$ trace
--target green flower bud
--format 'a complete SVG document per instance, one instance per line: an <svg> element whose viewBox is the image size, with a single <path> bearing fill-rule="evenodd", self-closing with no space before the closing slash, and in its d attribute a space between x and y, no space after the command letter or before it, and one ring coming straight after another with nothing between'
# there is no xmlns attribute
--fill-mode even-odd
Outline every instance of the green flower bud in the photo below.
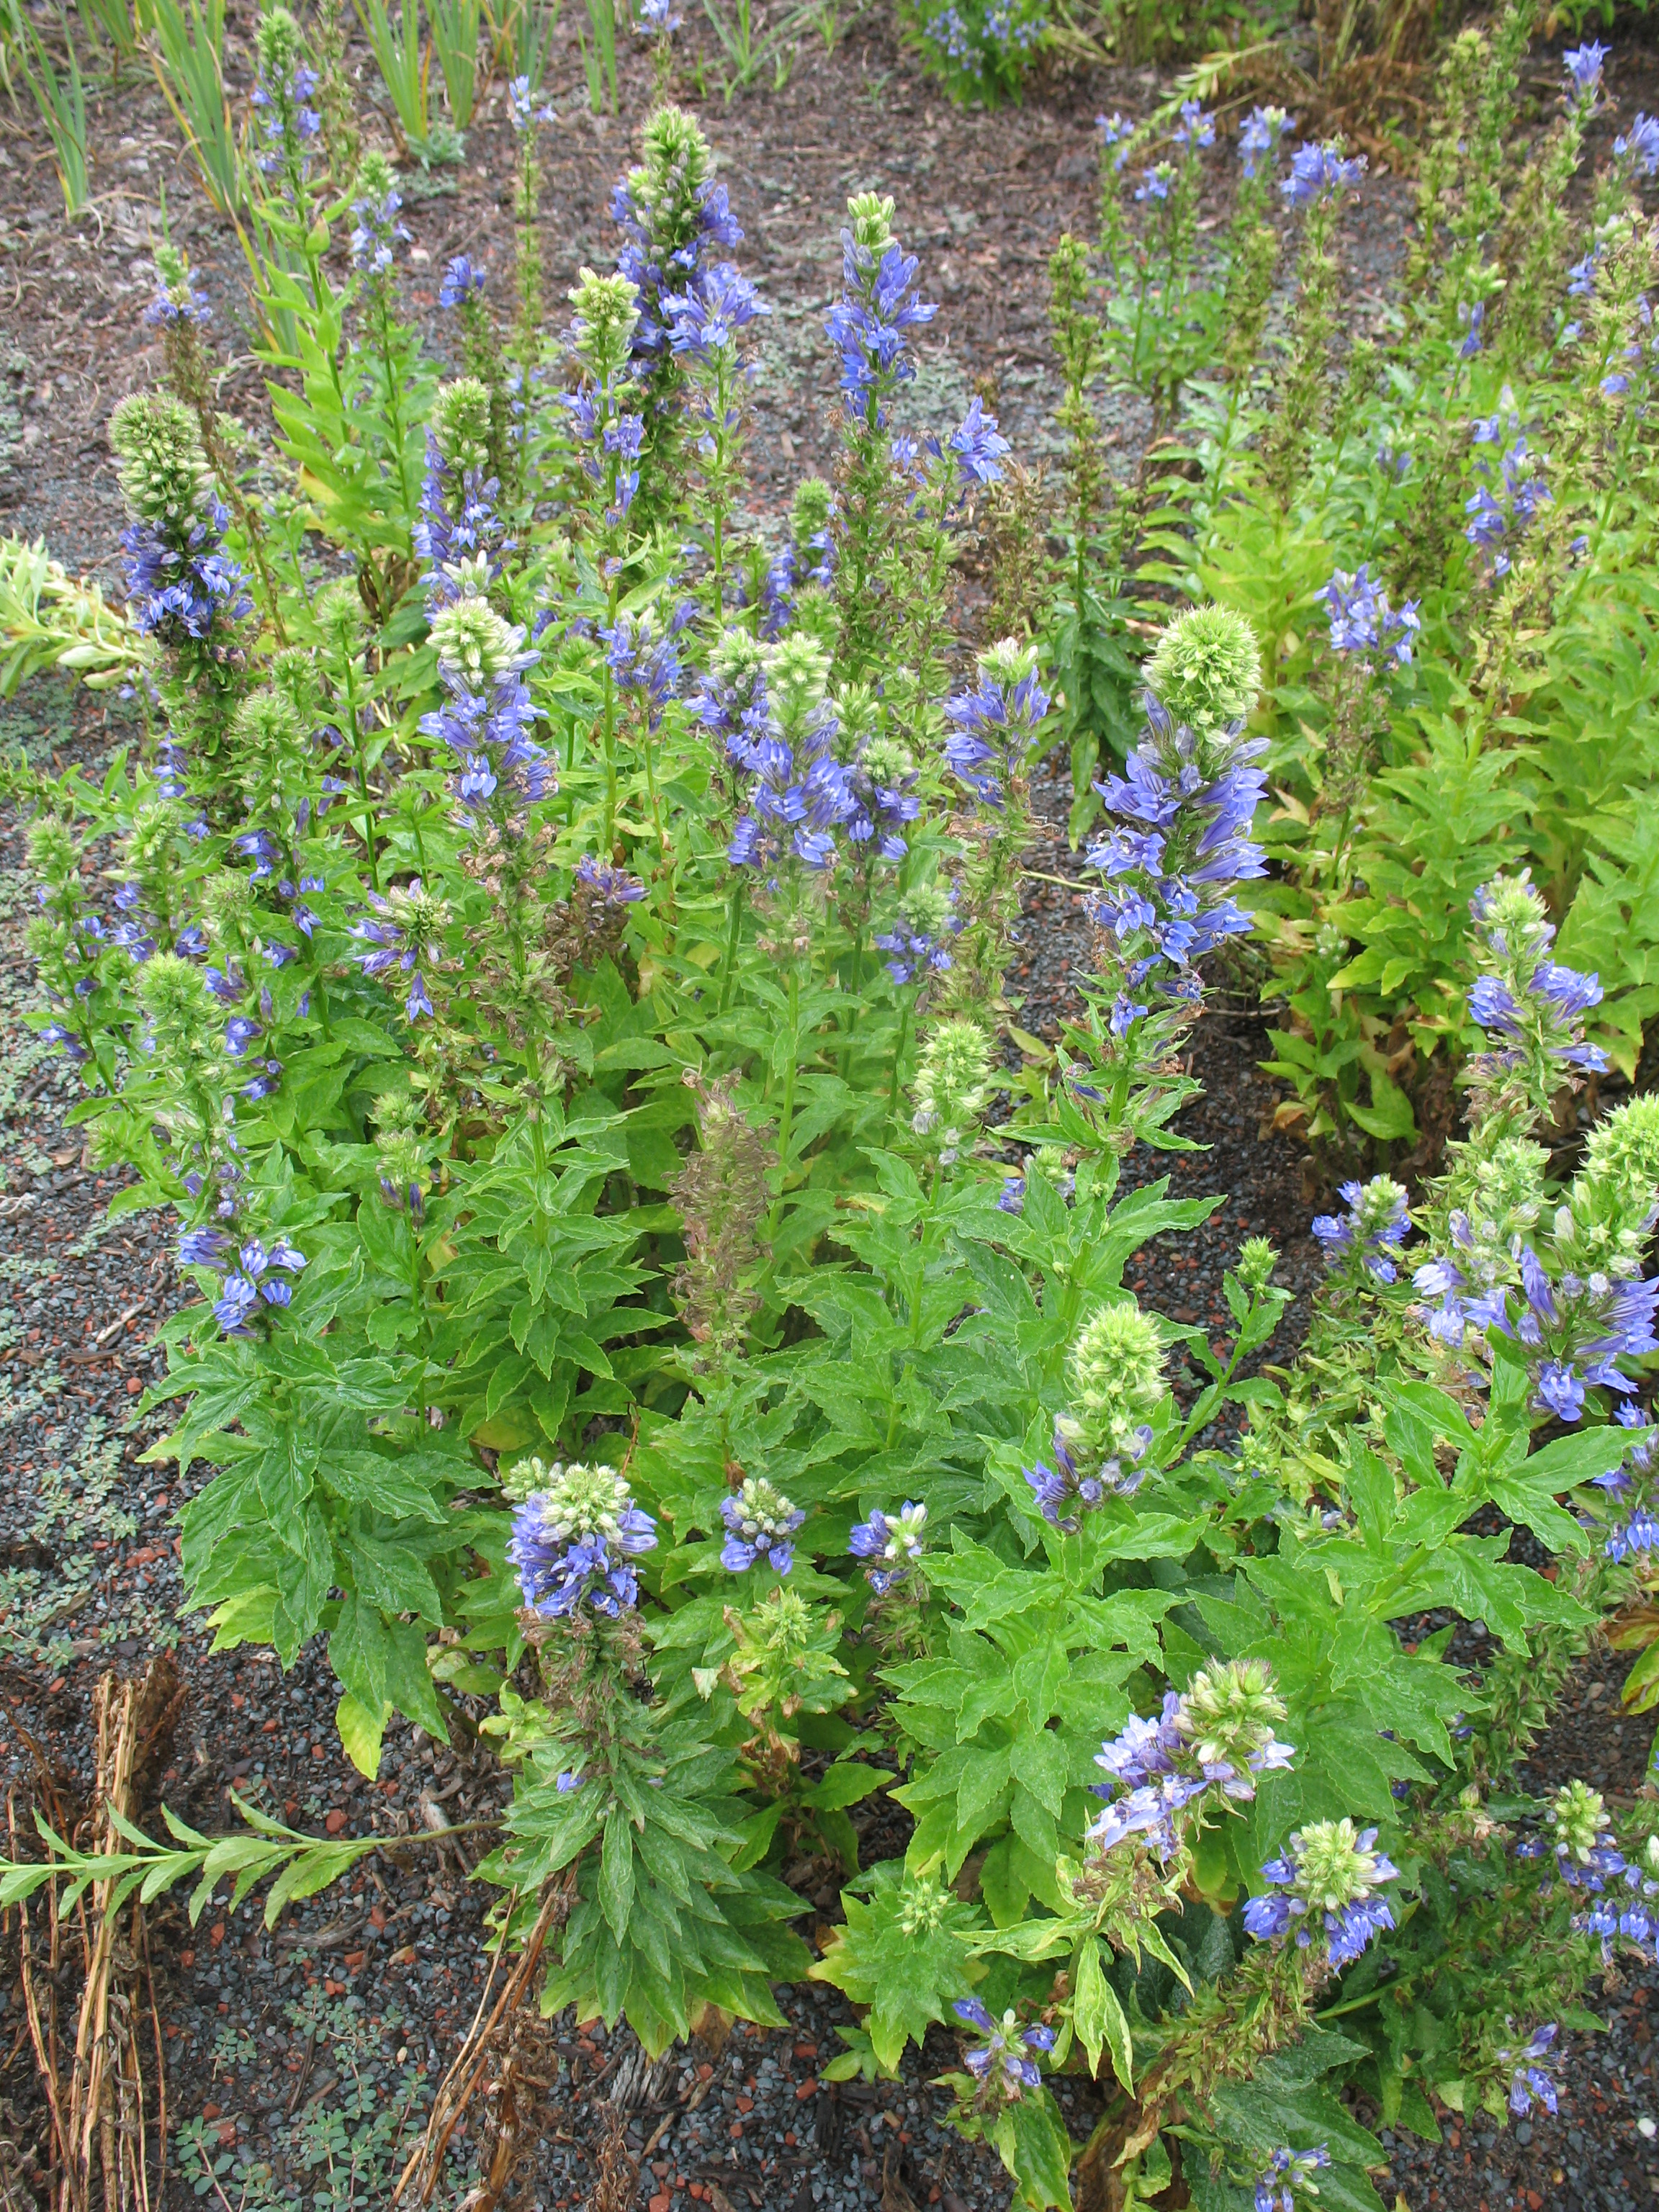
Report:
<svg viewBox="0 0 1659 2212"><path fill-rule="evenodd" d="M524 629L508 623L481 597L465 597L444 608L433 621L429 635L441 665L456 670L474 686L482 689L509 669L524 647Z"/></svg>
<svg viewBox="0 0 1659 2212"><path fill-rule="evenodd" d="M811 638L793 631L767 651L765 664L769 702L786 734L799 732L808 716L824 703L830 662L829 653Z"/></svg>
<svg viewBox="0 0 1659 2212"><path fill-rule="evenodd" d="M989 1042L977 1023L965 1017L940 1021L924 1042L911 1092L916 1103L912 1125L916 1134L931 1139L943 1163L953 1161L975 1127L992 1091Z"/></svg>
<svg viewBox="0 0 1659 2212"><path fill-rule="evenodd" d="M633 334L640 319L636 289L630 280L617 273L601 276L584 266L577 286L568 295L574 310L577 353L597 383L610 384L621 372L629 357Z"/></svg>
<svg viewBox="0 0 1659 2212"><path fill-rule="evenodd" d="M1092 1472L1107 1459L1126 1454L1138 1460L1146 1448L1141 1432L1168 1393L1164 1374L1164 1346L1156 1322L1129 1299L1097 1308L1085 1321L1067 1360L1068 1412L1056 1424L1056 1431L1085 1472Z"/></svg>
<svg viewBox="0 0 1659 2212"><path fill-rule="evenodd" d="M1231 608L1212 605L1182 614L1166 627L1144 672L1147 688L1173 717L1201 734L1212 734L1251 713L1261 688L1261 658L1255 635L1245 617Z"/></svg>
<svg viewBox="0 0 1659 2212"><path fill-rule="evenodd" d="M1361 1845L1352 1818L1308 1824L1291 1840L1295 1850L1298 1892L1307 1901L1310 1915L1340 1911L1345 1906L1368 1896L1379 1880L1379 1854Z"/></svg>
<svg viewBox="0 0 1659 2212"><path fill-rule="evenodd" d="M1606 1824L1606 1806L1602 1796L1577 1778L1560 1789L1551 1803L1548 1817L1556 1832L1557 1843L1579 1865L1587 1863Z"/></svg>
<svg viewBox="0 0 1659 2212"><path fill-rule="evenodd" d="M430 426L437 447L447 466L457 472L482 468L487 465L490 416L490 398L486 386L477 377L465 376L441 386L434 404Z"/></svg>
<svg viewBox="0 0 1659 2212"><path fill-rule="evenodd" d="M120 465L120 487L135 514L148 522L182 528L194 520L210 495L210 476L192 412L167 393L133 393L118 404L110 420L110 438Z"/></svg>
<svg viewBox="0 0 1659 2212"><path fill-rule="evenodd" d="M257 912L257 897L251 878L231 870L220 870L205 878L201 886L201 902L210 929L216 939L246 933Z"/></svg>
<svg viewBox="0 0 1659 2212"><path fill-rule="evenodd" d="M894 198L868 191L851 197L848 203L849 226L855 245L878 260L893 240L892 221L896 206Z"/></svg>
<svg viewBox="0 0 1659 2212"><path fill-rule="evenodd" d="M1279 1255L1270 1239L1257 1237L1247 1239L1241 1249L1237 1271L1240 1281L1247 1291L1258 1293L1267 1288L1270 1283Z"/></svg>
<svg viewBox="0 0 1659 2212"><path fill-rule="evenodd" d="M1287 1707L1274 1688L1272 1670L1264 1660L1212 1662L1194 1676L1181 1701L1178 1725L1200 1765L1228 1765L1241 1775L1274 1740L1274 1725L1286 1717Z"/></svg>
<svg viewBox="0 0 1659 2212"><path fill-rule="evenodd" d="M30 872L45 884L59 889L74 884L79 878L80 848L69 826L55 816L42 816L31 825L27 841Z"/></svg>

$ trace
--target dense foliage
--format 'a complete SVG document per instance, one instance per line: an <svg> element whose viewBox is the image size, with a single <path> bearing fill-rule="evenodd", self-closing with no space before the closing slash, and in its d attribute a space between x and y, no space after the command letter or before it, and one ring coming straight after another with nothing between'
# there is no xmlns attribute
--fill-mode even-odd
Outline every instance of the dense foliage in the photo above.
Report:
<svg viewBox="0 0 1659 2212"><path fill-rule="evenodd" d="M1071 447L1063 515L1047 515L986 406L912 436L896 413L931 306L884 198L850 202L830 342L840 456L758 538L744 528L746 349L765 306L733 261L742 234L696 122L661 106L614 199L619 252L548 322L536 244L538 106L515 84L520 251L513 304L463 254L446 271L447 375L404 317L396 175L358 142L330 60L277 6L263 18L252 250L275 435L256 465L212 405L210 305L179 256L162 261L167 387L124 401L110 426L131 514L126 623L26 548L9 556L15 677L52 659L136 686L146 733L95 781L19 772L40 893L32 941L97 1156L134 1170L119 1204L175 1207L195 1299L168 1323L168 1459L216 1468L183 1516L184 1571L222 1645L327 1644L346 1750L372 1776L391 1717L488 1735L515 1776L507 1834L483 1866L510 1945L558 1902L544 2002L631 2023L653 2053L717 2011L775 2021L775 1984L810 1972L858 2010L832 2074L889 2072L936 2022L960 2033L955 2121L994 2142L1031 2207L1149 2203L1178 2176L1200 2206L1368 2205L1379 2148L1340 2087L1396 2127L1554 2100L1548 2051L1599 1962L1654 1942L1659 1842L1577 1783L1547 1804L1512 1794L1509 1774L1603 1613L1639 1645L1656 1520L1643 1389L1659 1286L1642 1275L1659 1198L1659 1109L1629 1091L1652 990L1650 236L1638 203L1659 132L1638 119L1578 219L1564 204L1604 58L1574 53L1559 120L1510 175L1523 12L1451 46L1407 299L1391 345L1352 343L1337 376L1336 227L1364 164L1264 110L1246 119L1235 220L1200 252L1197 196L1218 128L1190 104L1159 128L1103 120L1102 238L1059 249L1054 299ZM1293 1121L1348 1181L1316 1223L1331 1278L1302 1352L1261 1370L1285 1301L1265 1240L1238 1253L1224 1343L1136 1303L1126 1265L1212 1210L1119 1178L1133 1146L1178 1147L1185 1044L1218 963L1284 1002L1274 1050ZM1033 763L1064 739L1095 875L1093 973L1054 1052L1012 1030L1000 983L1018 906ZM1094 422L1105 377L1146 393L1161 436L1139 482L1110 487ZM999 629L970 654L952 571L970 535L988 544ZM355 1851L270 1832L258 1863L313 1887ZM1103 2085L1100 2125L1075 2146L1046 2083L1066 2068ZM854 1812L885 1791L910 1823L902 1854L874 1857ZM826 1882L842 1912L816 1960L789 1924ZM180 1827L166 1867L212 1881L217 1845ZM1281 205L1294 229L1292 298L1274 312ZM1419 1135L1415 1189L1368 1170ZM1479 1620L1497 1655L1474 1674L1455 1632Z"/></svg>

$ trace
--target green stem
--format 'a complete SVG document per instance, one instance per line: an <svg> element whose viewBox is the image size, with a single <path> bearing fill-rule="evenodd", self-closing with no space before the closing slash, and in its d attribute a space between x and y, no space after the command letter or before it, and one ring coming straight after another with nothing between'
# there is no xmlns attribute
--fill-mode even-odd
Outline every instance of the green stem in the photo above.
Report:
<svg viewBox="0 0 1659 2212"><path fill-rule="evenodd" d="M775 1237L781 1216L788 1173L790 1141L799 1049L799 977L793 964L787 978L788 1009L787 1053L779 1127L778 1147L779 1186L777 1194L768 1217L764 1239L769 1243Z"/></svg>
<svg viewBox="0 0 1659 2212"><path fill-rule="evenodd" d="M728 924L717 1014L723 1017L729 1008L735 975L743 911L746 896L747 878L743 873L735 871L728 901Z"/></svg>

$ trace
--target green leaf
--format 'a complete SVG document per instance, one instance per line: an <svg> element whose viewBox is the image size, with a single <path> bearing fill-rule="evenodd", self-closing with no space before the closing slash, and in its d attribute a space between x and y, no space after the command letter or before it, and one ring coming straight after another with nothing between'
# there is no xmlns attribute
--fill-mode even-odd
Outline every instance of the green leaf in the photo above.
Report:
<svg viewBox="0 0 1659 2212"><path fill-rule="evenodd" d="M1121 2003L1103 1970L1098 1938L1087 1935L1079 1950L1073 2016L1074 2031L1089 2057L1091 2074L1097 2075L1103 2047L1109 2051L1114 2072L1124 2090L1133 2093L1133 2083L1132 2041L1129 2026Z"/></svg>
<svg viewBox="0 0 1659 2212"><path fill-rule="evenodd" d="M343 1748L358 1771L372 1782L378 1776L385 1726L393 1710L389 1701L384 1701L377 1711L367 1709L349 1692L342 1695L337 1708L337 1724Z"/></svg>
<svg viewBox="0 0 1659 2212"><path fill-rule="evenodd" d="M618 1943L625 1938L635 1893L634 1849L631 1827L618 1808L613 1810L605 1826L598 1893L601 1908Z"/></svg>
<svg viewBox="0 0 1659 2212"><path fill-rule="evenodd" d="M888 1771L854 1760L834 1763L806 1796L806 1803L819 1810L841 1809L859 1802L895 1778Z"/></svg>
<svg viewBox="0 0 1659 2212"><path fill-rule="evenodd" d="M1416 1134L1416 1123L1408 1096L1379 1067L1370 1073L1371 1105L1367 1109L1348 1101L1345 1109L1352 1120L1370 1135L1384 1141L1405 1140Z"/></svg>
<svg viewBox="0 0 1659 2212"><path fill-rule="evenodd" d="M1027 2092L1007 2111L1008 2130L999 2129L996 2145L1016 2183L1015 2203L1031 2212L1070 2212L1072 2146L1066 2129L1047 2086L1035 2092Z"/></svg>

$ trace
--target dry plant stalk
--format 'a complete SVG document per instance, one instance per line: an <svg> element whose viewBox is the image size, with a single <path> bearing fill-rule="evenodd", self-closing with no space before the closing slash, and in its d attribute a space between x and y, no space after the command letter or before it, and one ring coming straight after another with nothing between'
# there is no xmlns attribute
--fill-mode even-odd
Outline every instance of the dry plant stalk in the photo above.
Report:
<svg viewBox="0 0 1659 2212"><path fill-rule="evenodd" d="M502 1953L495 1954L473 2025L439 2087L422 2141L410 2159L392 2196L395 2206L418 2174L417 2203L429 2204L437 2185L451 2138L473 2098L481 2089L492 2103L490 2125L484 2142L483 2179L466 2197L460 2212L494 2212L523 2156L535 2145L534 2113L546 2083L525 2063L527 2059L539 2067L545 2056L544 2040L520 2021L519 2014L548 1936L567 1918L574 1896L573 1871L550 1886L527 1942L486 2017L485 2008ZM518 2094L521 2086L533 2094L521 2112Z"/></svg>
<svg viewBox="0 0 1659 2212"><path fill-rule="evenodd" d="M155 2050L154 2120L158 2170L164 2171L167 2136L165 2065L143 1908L136 1895L112 1911L112 1881L94 1884L66 1921L59 1912L55 1886L46 1888L43 1973L27 1904L18 1905L21 1976L27 2031L47 2104L54 2181L51 2202L57 2212L152 2212L148 2146L151 2122L142 2046L141 2011L148 2008ZM112 1814L137 1822L142 1812L145 1780L163 1753L185 1694L169 1653L157 1654L141 1681L104 1674L94 1695L97 1738L97 1784L92 1808L70 1827L70 1841L90 1853L117 1853L126 1847ZM81 1985L72 2051L66 2053L59 2019L59 1993L66 1966L78 1948ZM50 1820L60 1832L69 1824L43 1770ZM13 1855L18 1848L15 1807L8 1807Z"/></svg>

